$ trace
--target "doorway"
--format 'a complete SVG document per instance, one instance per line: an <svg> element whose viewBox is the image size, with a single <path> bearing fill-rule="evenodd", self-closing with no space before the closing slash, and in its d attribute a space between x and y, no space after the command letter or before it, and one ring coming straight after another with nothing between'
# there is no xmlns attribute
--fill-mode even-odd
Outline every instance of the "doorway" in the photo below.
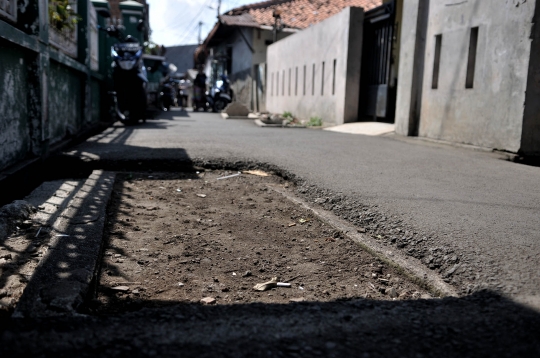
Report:
<svg viewBox="0 0 540 358"><path fill-rule="evenodd" d="M359 120L363 120L394 123L397 89L395 83L392 83L392 72L393 50L395 31L395 21L396 5L393 1L365 13L364 23L363 48L361 78L359 114Z"/></svg>

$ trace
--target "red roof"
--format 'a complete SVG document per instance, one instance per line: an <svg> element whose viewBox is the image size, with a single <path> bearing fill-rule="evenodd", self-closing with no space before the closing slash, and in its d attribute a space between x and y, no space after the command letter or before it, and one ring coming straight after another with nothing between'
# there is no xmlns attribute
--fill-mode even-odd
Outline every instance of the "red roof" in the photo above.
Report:
<svg viewBox="0 0 540 358"><path fill-rule="evenodd" d="M257 23L261 26L274 26L274 21L273 14L274 10L281 10L281 17L283 25L290 28L303 29L320 22L338 13L347 7L362 7L365 12L381 5L383 0L271 0L252 4L233 9L223 15L228 17L230 22L230 17L241 15L245 18L248 13L252 20L248 26L252 27L253 22ZM242 26L240 23L236 26Z"/></svg>

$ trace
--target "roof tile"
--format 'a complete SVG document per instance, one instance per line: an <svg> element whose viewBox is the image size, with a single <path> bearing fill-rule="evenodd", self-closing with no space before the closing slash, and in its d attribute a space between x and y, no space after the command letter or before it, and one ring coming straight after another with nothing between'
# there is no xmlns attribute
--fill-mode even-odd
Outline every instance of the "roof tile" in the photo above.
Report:
<svg viewBox="0 0 540 358"><path fill-rule="evenodd" d="M240 7L229 11L225 15L229 17L234 17L240 15L249 14L253 20L261 26L270 26L274 25L274 21L273 14L274 10L281 10L281 16L282 22L285 27L303 29L320 22L336 14L346 7L362 7L366 11L370 10L378 6L382 5L382 0L271 0L256 3ZM234 24L241 26L254 26L248 25Z"/></svg>

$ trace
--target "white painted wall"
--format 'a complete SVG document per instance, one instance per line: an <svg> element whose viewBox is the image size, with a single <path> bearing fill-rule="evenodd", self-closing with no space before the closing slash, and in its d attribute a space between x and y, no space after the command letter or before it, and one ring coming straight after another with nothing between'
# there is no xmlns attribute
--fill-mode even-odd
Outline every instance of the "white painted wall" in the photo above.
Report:
<svg viewBox="0 0 540 358"><path fill-rule="evenodd" d="M316 25L275 43L268 48L267 61L267 110L273 113L291 112L300 119L308 119L315 116L322 118L326 124L339 124L356 121L358 116L363 25L364 12L362 8L347 8L338 14Z"/></svg>

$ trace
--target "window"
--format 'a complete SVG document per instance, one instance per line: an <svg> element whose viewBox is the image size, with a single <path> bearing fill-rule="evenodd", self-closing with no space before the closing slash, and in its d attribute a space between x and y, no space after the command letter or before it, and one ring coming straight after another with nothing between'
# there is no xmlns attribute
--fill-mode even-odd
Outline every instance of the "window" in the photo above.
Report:
<svg viewBox="0 0 540 358"><path fill-rule="evenodd" d="M291 78L292 70L290 67L289 71L289 75L288 90L288 95L291 96L291 82L292 84Z"/></svg>
<svg viewBox="0 0 540 358"><path fill-rule="evenodd" d="M316 66L317 65L313 64L312 71L312 94L314 97L315 93L315 76Z"/></svg>
<svg viewBox="0 0 540 358"><path fill-rule="evenodd" d="M298 94L298 67L296 67L295 70L295 96L299 95Z"/></svg>
<svg viewBox="0 0 540 358"><path fill-rule="evenodd" d="M432 85L432 89L437 89L438 87L439 74L440 62L441 51L442 39L442 35L440 34L435 36L435 45L434 62L433 66Z"/></svg>
<svg viewBox="0 0 540 358"><path fill-rule="evenodd" d="M324 84L325 77L325 63L323 60L322 64L322 68L321 83L321 96L324 96L324 88L325 82Z"/></svg>
<svg viewBox="0 0 540 358"><path fill-rule="evenodd" d="M308 66L304 65L303 70L303 96L307 95L306 94L307 78L307 67Z"/></svg>
<svg viewBox="0 0 540 358"><path fill-rule="evenodd" d="M282 95L285 96L285 70L283 70L282 77Z"/></svg>
<svg viewBox="0 0 540 358"><path fill-rule="evenodd" d="M332 95L335 95L335 91L336 75L336 71L337 61L338 60L334 59L333 64L333 68L332 85Z"/></svg>
<svg viewBox="0 0 540 358"><path fill-rule="evenodd" d="M230 75L234 72L232 72L233 54L233 49L232 47L228 47L226 51L227 51L227 65L226 72L227 70L227 75Z"/></svg>
<svg viewBox="0 0 540 358"><path fill-rule="evenodd" d="M279 71L277 71L276 74L276 96L279 96Z"/></svg>
<svg viewBox="0 0 540 358"><path fill-rule="evenodd" d="M468 61L467 65L466 84L466 89L472 89L474 84L475 67L476 61L477 47L478 37L478 33L479 27L471 28L469 47Z"/></svg>

